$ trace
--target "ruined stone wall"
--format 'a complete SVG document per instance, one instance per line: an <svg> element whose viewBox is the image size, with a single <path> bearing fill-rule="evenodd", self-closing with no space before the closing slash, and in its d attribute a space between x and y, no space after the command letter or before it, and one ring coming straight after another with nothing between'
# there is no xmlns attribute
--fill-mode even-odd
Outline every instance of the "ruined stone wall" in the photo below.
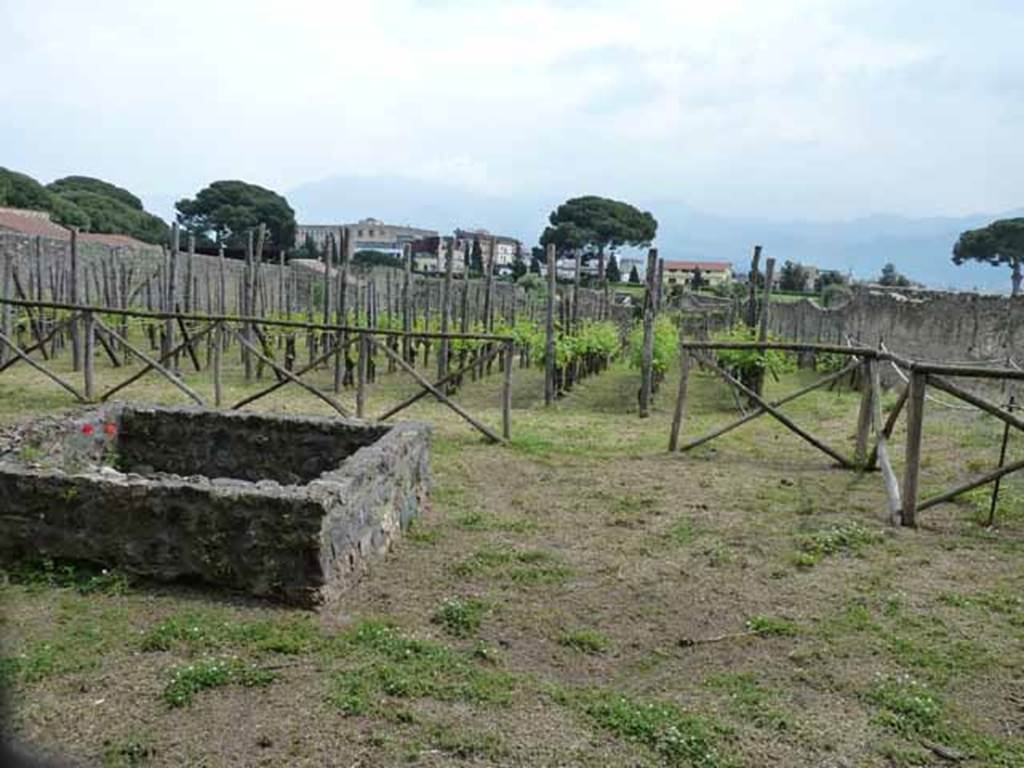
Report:
<svg viewBox="0 0 1024 768"><path fill-rule="evenodd" d="M772 332L784 338L811 342L844 343L847 336L860 345L875 346L881 341L893 352L915 359L954 362L1006 361L1009 356L1024 364L1024 300L972 294L947 294L915 299L877 291L858 291L849 303L834 309L825 309L806 299L796 303L773 303L770 324Z"/></svg>
<svg viewBox="0 0 1024 768"><path fill-rule="evenodd" d="M156 471L184 476L199 475L216 478L231 478L256 482L268 479L285 484L305 483L340 465L343 460L359 449L373 443L389 431L387 426L353 425L319 419L283 416L270 421L256 414L220 413L199 410L150 408L133 408L125 412L119 428L117 452L121 469L147 474Z"/></svg>

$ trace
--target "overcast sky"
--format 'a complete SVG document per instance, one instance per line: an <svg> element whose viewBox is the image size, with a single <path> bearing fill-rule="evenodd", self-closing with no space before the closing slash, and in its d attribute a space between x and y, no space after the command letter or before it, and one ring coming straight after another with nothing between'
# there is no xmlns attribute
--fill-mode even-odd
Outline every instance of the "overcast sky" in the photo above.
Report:
<svg viewBox="0 0 1024 768"><path fill-rule="evenodd" d="M170 2L127 0L0 0L0 163L46 181L72 172L104 177L153 199L187 196L214 178L241 178L283 190L337 174L405 176L457 184L517 198L585 193L672 200L718 214L796 218L845 218L874 213L942 215L1005 210L1024 203L1024 16L1020 0L746 0L587 1L383 0L360 2L177 0Z"/></svg>

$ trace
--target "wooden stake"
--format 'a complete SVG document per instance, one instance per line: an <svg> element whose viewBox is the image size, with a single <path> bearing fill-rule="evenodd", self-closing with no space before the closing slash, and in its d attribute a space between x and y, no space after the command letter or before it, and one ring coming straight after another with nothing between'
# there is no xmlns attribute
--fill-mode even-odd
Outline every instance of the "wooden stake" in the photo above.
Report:
<svg viewBox="0 0 1024 768"><path fill-rule="evenodd" d="M904 476L903 480L901 525L909 527L916 527L916 514L918 507L918 490L920 471L926 385L927 387L927 374L912 370L908 390L907 407L907 427Z"/></svg>

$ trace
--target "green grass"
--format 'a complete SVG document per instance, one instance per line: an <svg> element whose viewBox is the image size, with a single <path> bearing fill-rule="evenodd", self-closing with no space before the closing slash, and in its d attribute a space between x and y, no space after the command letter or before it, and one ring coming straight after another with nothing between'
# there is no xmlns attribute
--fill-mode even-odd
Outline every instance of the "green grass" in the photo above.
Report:
<svg viewBox="0 0 1024 768"><path fill-rule="evenodd" d="M666 766L686 768L724 768L735 764L725 757L719 743L723 735L731 730L707 718L687 713L672 703L638 699L612 692L598 692L580 695L576 706L598 726L620 738L640 744L652 751Z"/></svg>
<svg viewBox="0 0 1024 768"><path fill-rule="evenodd" d="M849 522L831 526L825 529L801 536L798 541L799 551L795 558L795 563L802 567L810 567L820 562L823 558L842 553L860 554L866 547L882 542L882 534L857 522Z"/></svg>
<svg viewBox="0 0 1024 768"><path fill-rule="evenodd" d="M583 628L564 632L558 639L559 644L581 653L595 655L604 653L610 649L611 643L605 634L595 629Z"/></svg>
<svg viewBox="0 0 1024 768"><path fill-rule="evenodd" d="M142 651L182 651L189 654L221 649L246 650L257 653L300 654L316 649L322 644L322 638L310 617L299 615L276 621L238 621L222 613L211 611L172 615L145 631L138 643Z"/></svg>
<svg viewBox="0 0 1024 768"><path fill-rule="evenodd" d="M756 728L772 731L786 731L792 729L793 723L789 714L775 705L778 693L763 686L752 673L727 673L712 677L706 683L709 688L727 695L729 708L743 723L752 725Z"/></svg>
<svg viewBox="0 0 1024 768"><path fill-rule="evenodd" d="M571 576L571 570L563 564L550 552L532 549L518 549L509 545L500 545L481 548L468 557L453 565L451 569L454 575L466 578L474 578L485 577L512 582L521 585L546 585L562 583Z"/></svg>
<svg viewBox="0 0 1024 768"><path fill-rule="evenodd" d="M435 642L408 636L392 626L378 621L365 620L342 638L335 651L343 660L343 668L331 675L329 701L344 714L351 716L393 710L396 701L426 698L442 701L458 701L489 704L507 702L516 686L516 678L479 661L477 654L453 649Z"/></svg>
<svg viewBox="0 0 1024 768"><path fill-rule="evenodd" d="M490 603L474 598L449 598L444 601L434 615L433 620L441 626L450 635L460 638L465 638L476 634L480 627L484 618L491 608Z"/></svg>
<svg viewBox="0 0 1024 768"><path fill-rule="evenodd" d="M272 671L260 669L235 658L203 658L189 664L175 667L169 671L169 680L162 693L162 698L169 707L176 708L188 706L192 703L196 695L205 690L231 685L240 685L248 687L265 686L276 680L276 674Z"/></svg>
<svg viewBox="0 0 1024 768"><path fill-rule="evenodd" d="M747 620L746 625L748 629L760 637L790 637L798 634L798 628L795 622L784 618L759 615Z"/></svg>

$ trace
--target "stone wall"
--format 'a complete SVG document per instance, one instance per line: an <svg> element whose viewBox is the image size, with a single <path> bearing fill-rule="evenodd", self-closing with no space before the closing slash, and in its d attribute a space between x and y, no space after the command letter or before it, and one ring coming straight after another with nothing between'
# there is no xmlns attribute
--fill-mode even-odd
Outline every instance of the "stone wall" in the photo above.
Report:
<svg viewBox="0 0 1024 768"><path fill-rule="evenodd" d="M250 481L271 480L284 484L305 483L334 468L359 449L370 445L388 433L390 427L354 424L289 416L278 416L270 426L266 418L257 414L211 412L198 409L133 408L124 413L119 429L117 451L121 469L142 474L158 472L187 476L202 475L213 478L231 478Z"/></svg>
<svg viewBox="0 0 1024 768"><path fill-rule="evenodd" d="M773 303L770 319L771 331L783 338L814 342L843 343L848 335L855 343L876 347L881 340L893 352L915 359L954 362L1006 361L1009 356L1024 364L1024 300L972 294L949 294L912 298L882 291L857 291L849 303L834 309L825 309L806 299L793 303Z"/></svg>
<svg viewBox="0 0 1024 768"><path fill-rule="evenodd" d="M308 606L344 591L426 506L429 487L429 428L416 422L387 427L331 420L216 413L185 409L139 409L111 406L74 419L35 425L0 447L0 564L43 558L87 562L158 580L188 579ZM210 458L213 474L169 474L155 466L145 474L117 469L124 463L116 447L123 430L127 455L144 450L132 442L145 440L140 425L155 425L155 435L176 437L178 444L157 446L171 454L170 464L193 467ZM222 468L238 475L246 459L266 469L270 461L289 462L288 452L301 456L322 451L329 457L343 457L306 484L283 484L253 471L248 481L216 476ZM226 468L221 458L211 457L198 445L229 423L240 435L231 442L238 454ZM180 418L182 426L173 430L163 422ZM284 436L298 435L290 446ZM268 434L266 444L255 438Z"/></svg>

